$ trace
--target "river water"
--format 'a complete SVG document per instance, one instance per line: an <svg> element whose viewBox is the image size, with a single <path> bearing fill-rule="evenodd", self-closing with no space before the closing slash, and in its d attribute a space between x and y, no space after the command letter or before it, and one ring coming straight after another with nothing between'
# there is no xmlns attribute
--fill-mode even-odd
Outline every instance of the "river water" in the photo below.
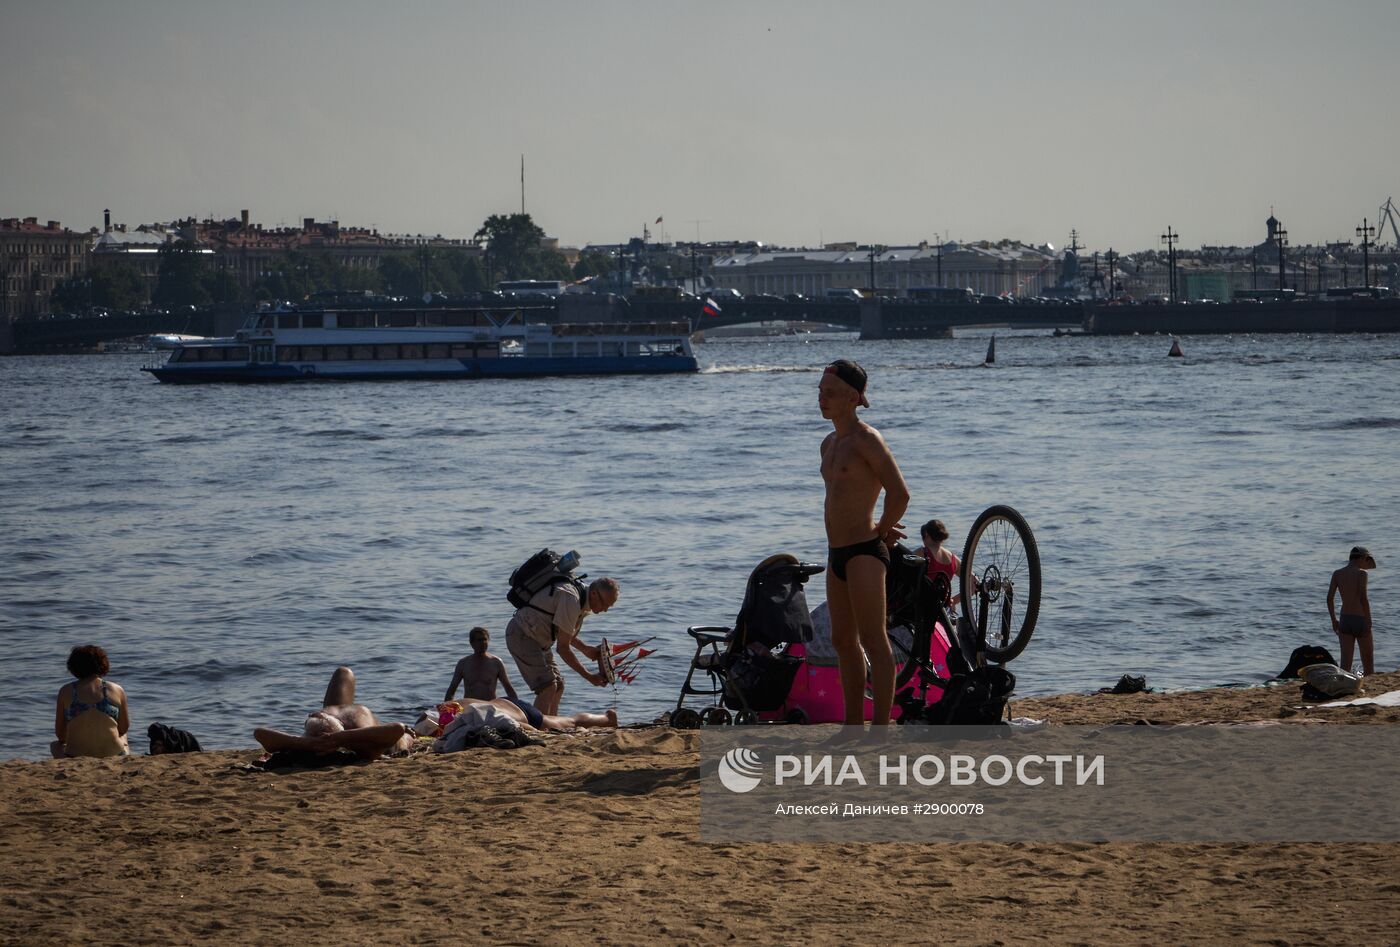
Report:
<svg viewBox="0 0 1400 947"><path fill-rule="evenodd" d="M1378 668L1396 667L1394 549L1386 540L1400 508L1400 336L1187 337L1185 359L1168 359L1166 337L1054 338L1043 332L999 334L995 367L981 367L987 333L969 332L951 340L859 342L847 334L717 341L696 346L703 371L691 376L275 386L163 386L138 371L142 355L22 357L0 360L0 756L44 756L68 648L91 641L105 646L132 706L133 748L144 750L144 727L155 719L194 731L208 748L249 746L254 725L298 727L337 663L357 670L361 699L391 720L440 700L471 625L485 624L519 684L501 635L511 611L503 596L510 569L543 545L581 551L584 571L621 580L620 604L585 624L585 639L657 636L657 650L633 685L596 691L567 671L566 710L616 706L625 721L650 720L673 703L691 654L685 626L732 622L751 567L775 551L824 559L818 448L828 428L815 406L821 365L854 356L871 372L869 421L883 431L911 486L910 528L934 515L948 523L956 547L982 507L1007 502L1025 513L1039 539L1045 580L1040 621L1028 651L1012 663L1022 695L1096 689L1131 671L1166 689L1267 680L1299 644L1335 646L1324 603L1328 577L1354 543L1368 544L1381 565L1370 577ZM820 577L808 589L812 607L825 597Z"/></svg>

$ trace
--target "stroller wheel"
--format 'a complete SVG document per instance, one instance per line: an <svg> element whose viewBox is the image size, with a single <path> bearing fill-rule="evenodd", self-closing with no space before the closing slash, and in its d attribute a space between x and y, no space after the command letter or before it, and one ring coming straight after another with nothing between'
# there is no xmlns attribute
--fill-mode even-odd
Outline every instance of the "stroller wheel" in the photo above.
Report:
<svg viewBox="0 0 1400 947"><path fill-rule="evenodd" d="M671 714L670 725L675 729L698 729L701 725L701 715L691 708L680 708Z"/></svg>
<svg viewBox="0 0 1400 947"><path fill-rule="evenodd" d="M707 708L700 714L701 723L705 726L723 726L730 725L733 720L729 711L723 707L716 706Z"/></svg>
<svg viewBox="0 0 1400 947"><path fill-rule="evenodd" d="M748 726L758 724L758 719L757 714L751 711L739 711L733 720L736 726Z"/></svg>
<svg viewBox="0 0 1400 947"><path fill-rule="evenodd" d="M787 713L784 719L786 723L791 724L804 725L810 722L808 714L802 708L794 708Z"/></svg>

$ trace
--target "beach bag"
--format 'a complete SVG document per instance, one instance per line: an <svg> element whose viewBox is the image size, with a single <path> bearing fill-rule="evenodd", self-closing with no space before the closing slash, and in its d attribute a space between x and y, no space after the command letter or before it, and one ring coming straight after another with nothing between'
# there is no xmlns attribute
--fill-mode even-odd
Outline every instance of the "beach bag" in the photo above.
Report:
<svg viewBox="0 0 1400 947"><path fill-rule="evenodd" d="M1358 694L1362 682L1358 676L1342 669L1334 664L1314 664L1301 670L1300 674L1306 681L1308 687L1330 698L1338 698Z"/></svg>
<svg viewBox="0 0 1400 947"><path fill-rule="evenodd" d="M156 722L149 725L148 734L151 755L157 755L157 745L165 754L174 753L203 752L196 737L190 732Z"/></svg>
<svg viewBox="0 0 1400 947"><path fill-rule="evenodd" d="M566 581L573 582L580 592L580 602L586 602L584 588L573 574L580 558L573 552L561 556L548 548L544 548L530 557L511 573L507 600L518 609L530 606L531 600L543 590Z"/></svg>
<svg viewBox="0 0 1400 947"><path fill-rule="evenodd" d="M1003 667L990 665L964 673L954 672L944 689L940 699L926 711L925 720L932 724L959 726L983 726L1003 724L1008 701L1015 688L1015 676Z"/></svg>
<svg viewBox="0 0 1400 947"><path fill-rule="evenodd" d="M1280 679L1292 679L1298 676L1301 670L1312 665L1324 664L1337 665L1336 661L1327 649L1321 646L1313 645L1298 647L1293 651L1285 668L1276 677Z"/></svg>

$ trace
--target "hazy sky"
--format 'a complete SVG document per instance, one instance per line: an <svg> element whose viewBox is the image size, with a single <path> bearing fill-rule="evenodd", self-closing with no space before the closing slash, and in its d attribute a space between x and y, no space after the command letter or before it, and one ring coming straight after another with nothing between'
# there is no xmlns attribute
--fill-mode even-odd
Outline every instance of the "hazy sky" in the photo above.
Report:
<svg viewBox="0 0 1400 947"><path fill-rule="evenodd" d="M1149 249L1169 223L1184 245L1258 242L1271 204L1297 244L1346 237L1400 186L1400 128L1395 105L1400 5L1393 0L1344 2L941 3L934 0L750 2L477 2L0 0L0 216L36 216L79 228L100 225L104 206L129 225L191 215L235 216L244 207L266 226L313 217L388 231L470 235L490 213L519 210L519 155L526 154L526 208L549 233L572 245L625 240L662 215L671 238L712 240L746 238L791 245L1012 237L1060 246L1074 227L1091 248Z"/></svg>

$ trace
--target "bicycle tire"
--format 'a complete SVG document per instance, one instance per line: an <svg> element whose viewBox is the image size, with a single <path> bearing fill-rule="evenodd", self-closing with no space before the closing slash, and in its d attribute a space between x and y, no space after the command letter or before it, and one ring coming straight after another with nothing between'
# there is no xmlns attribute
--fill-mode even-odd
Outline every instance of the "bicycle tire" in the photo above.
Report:
<svg viewBox="0 0 1400 947"><path fill-rule="evenodd" d="M987 659L1004 664L1022 653L1029 643L1037 621L1041 592L1041 568L1037 545L1028 523L1018 511L1008 505L995 505L983 511L970 529L964 546L960 576L960 586L964 613L976 628L981 606L979 584L984 579L995 585L992 602L997 604L999 632L994 643L990 636L984 644ZM1022 607L1020 624L1016 627L1015 611L1018 605Z"/></svg>
<svg viewBox="0 0 1400 947"><path fill-rule="evenodd" d="M887 628L886 633L896 665L895 689L896 693L907 685L918 668L919 662L913 658L913 652L917 644L917 635L912 628L897 626L893 628ZM873 698L871 669L867 658L866 665L866 695ZM897 631L903 631L909 636L910 642L907 646L900 636L895 635Z"/></svg>

